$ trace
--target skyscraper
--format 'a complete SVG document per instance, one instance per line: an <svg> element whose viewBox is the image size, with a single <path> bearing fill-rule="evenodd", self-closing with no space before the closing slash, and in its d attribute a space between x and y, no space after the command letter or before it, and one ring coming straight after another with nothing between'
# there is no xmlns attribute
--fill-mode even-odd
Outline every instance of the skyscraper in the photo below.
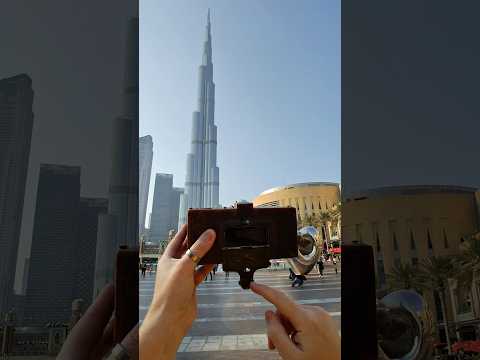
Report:
<svg viewBox="0 0 480 360"><path fill-rule="evenodd" d="M171 200L170 221L170 229L168 230L176 230L178 226L179 217L178 216L180 207L180 203L181 199L184 194L184 188L177 187L173 187L171 194Z"/></svg>
<svg viewBox="0 0 480 360"><path fill-rule="evenodd" d="M94 270L96 258L96 250L98 227L98 219L100 215L106 213L108 209L108 200L101 198L87 198L81 197L79 207L79 227L75 253L72 262L75 266L74 273L74 289L73 293L76 298L80 298L84 300L85 308L90 305L93 297L94 281Z"/></svg>
<svg viewBox="0 0 480 360"><path fill-rule="evenodd" d="M112 161L108 199L108 213L99 215L95 271L94 298L108 283L113 282L115 258L120 245L137 246L139 241L138 232L139 227L138 178L139 165L138 160L139 154L138 121L139 101L138 82L139 66L138 62L139 46L138 40L139 28L139 17L133 17L128 20L127 33L126 58L126 66L124 78L123 99L123 115L115 119L113 131Z"/></svg>
<svg viewBox="0 0 480 360"><path fill-rule="evenodd" d="M138 18L131 18L128 22L127 29L125 70L122 97L123 95L123 114L114 119L112 157L109 192L109 214L116 217L116 244L132 246L138 245L138 174L139 169L138 160L139 155L138 148L138 114L139 108L138 79L138 39L139 23Z"/></svg>
<svg viewBox="0 0 480 360"><path fill-rule="evenodd" d="M178 226L178 217L180 197L183 192L182 188L173 187L173 174L156 174L154 193L150 222L149 241L157 244L167 239L170 230L176 230Z"/></svg>
<svg viewBox="0 0 480 360"><path fill-rule="evenodd" d="M51 321L63 321L68 320L71 312L71 305L74 295L73 291L74 283L75 265L78 261L72 261L76 253L79 226L80 190L80 168L75 166L69 166L41 164L38 184L31 252L24 315L24 322L33 325L43 325Z"/></svg>
<svg viewBox="0 0 480 360"><path fill-rule="evenodd" d="M99 198L80 198L80 167L59 165L41 164L40 169L31 252L25 263L25 277L27 278L25 308L23 315L23 319L25 323L42 325L50 321L67 321L71 313L71 307L73 299L82 298L87 306L92 299L96 250L98 218L101 213L105 213L108 207L107 200Z"/></svg>
<svg viewBox="0 0 480 360"><path fill-rule="evenodd" d="M26 74L16 76L0 80L0 317L5 312L9 311L12 305L13 286L15 275L18 248L23 208L26 181L33 123L33 114L32 110L33 100L32 81Z"/></svg>
<svg viewBox="0 0 480 360"><path fill-rule="evenodd" d="M151 173L152 162L153 156L153 144L152 137L149 135L139 138L139 234L142 234L145 228L146 211L147 207Z"/></svg>
<svg viewBox="0 0 480 360"><path fill-rule="evenodd" d="M181 211L179 215L179 222L182 224L186 222L186 213L189 208L214 208L219 206L219 169L217 165L217 128L214 122L215 94L215 85L213 81L212 44L211 33L210 10L207 17L206 38L204 43L202 63L199 68L199 74L198 101L197 110L193 112L192 122L191 143L191 148L190 152L187 156L187 163L185 187L185 193L182 198Z"/></svg>

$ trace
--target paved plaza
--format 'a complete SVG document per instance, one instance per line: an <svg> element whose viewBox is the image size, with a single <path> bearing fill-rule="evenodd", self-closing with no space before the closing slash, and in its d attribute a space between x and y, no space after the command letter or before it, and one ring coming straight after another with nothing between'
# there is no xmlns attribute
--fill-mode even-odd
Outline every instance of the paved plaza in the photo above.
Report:
<svg viewBox="0 0 480 360"><path fill-rule="evenodd" d="M230 278L225 278L224 272L217 272L212 282L208 279L197 288L198 316L189 333L184 339L178 350L177 360L196 359L262 359L267 360L280 358L275 351L269 351L267 347L266 331L264 316L265 311L274 307L249 290L242 290L238 284L239 276L230 272ZM288 275L288 270L263 270L255 272L255 281L265 284L286 292L291 297L301 304L317 305L321 306L331 314L340 328L341 295L340 284L340 271L337 275L330 265L326 264L324 277L320 279L315 269L311 274L307 275L307 279L302 288L292 288ZM155 274L146 275L145 279L140 278L140 321L144 318L153 294Z"/></svg>

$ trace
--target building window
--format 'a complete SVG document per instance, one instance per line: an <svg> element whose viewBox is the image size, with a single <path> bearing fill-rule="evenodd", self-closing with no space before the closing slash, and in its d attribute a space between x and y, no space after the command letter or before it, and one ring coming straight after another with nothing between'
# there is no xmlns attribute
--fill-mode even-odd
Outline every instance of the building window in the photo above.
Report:
<svg viewBox="0 0 480 360"><path fill-rule="evenodd" d="M257 207L261 208L274 207L278 207L280 206L280 202L278 200L274 200L276 201L273 201L257 205Z"/></svg>
<svg viewBox="0 0 480 360"><path fill-rule="evenodd" d="M444 246L447 250L449 247L448 241L445 229L443 229L443 234Z"/></svg>
<svg viewBox="0 0 480 360"><path fill-rule="evenodd" d="M312 200L311 206L312 212L314 209L314 205Z"/></svg>
<svg viewBox="0 0 480 360"><path fill-rule="evenodd" d="M466 326L459 329L460 337L462 341L470 341L468 340L475 341L476 339L476 328L473 326Z"/></svg>
<svg viewBox="0 0 480 360"><path fill-rule="evenodd" d="M393 245L394 251L398 251L398 243L396 238L396 234L394 231L392 235L393 241Z"/></svg>
<svg viewBox="0 0 480 360"><path fill-rule="evenodd" d="M401 259L398 257L397 256L394 260L394 265L397 269L398 268L401 266Z"/></svg>
<svg viewBox="0 0 480 360"><path fill-rule="evenodd" d="M381 250L380 242L379 237L378 230L376 233L376 246L377 252L378 254Z"/></svg>
<svg viewBox="0 0 480 360"><path fill-rule="evenodd" d="M319 210L322 210L321 202L319 200Z"/></svg>
<svg viewBox="0 0 480 360"><path fill-rule="evenodd" d="M361 244L362 242L362 228L361 224L356 224L355 226L356 236L356 240L360 242Z"/></svg>
<svg viewBox="0 0 480 360"><path fill-rule="evenodd" d="M431 230L427 229L427 245L429 250L432 250L433 248L433 247L430 234L430 231Z"/></svg>
<svg viewBox="0 0 480 360"><path fill-rule="evenodd" d="M416 267L418 264L418 258L414 257L411 259L412 265L414 267Z"/></svg>

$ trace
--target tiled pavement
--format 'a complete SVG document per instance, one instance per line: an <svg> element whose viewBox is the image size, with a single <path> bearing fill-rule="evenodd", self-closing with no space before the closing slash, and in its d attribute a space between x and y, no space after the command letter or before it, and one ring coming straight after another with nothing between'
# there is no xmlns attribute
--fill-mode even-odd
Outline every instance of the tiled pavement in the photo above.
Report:
<svg viewBox="0 0 480 360"><path fill-rule="evenodd" d="M247 359L251 360L258 359L268 360L279 359L277 351L267 351L267 342L265 333L264 312L274 307L257 295L248 290L242 290L238 284L238 275L230 273L230 277L226 279L223 272L218 272L212 281L208 280L200 285L197 290L198 316L189 333L184 339L178 350L177 355L178 360L196 359L201 360L205 359L224 360ZM307 280L302 288L291 288L288 271L282 270L269 271L263 270L255 273L255 281L269 285L285 292L298 303L317 305L321 306L333 316L340 328L340 272L337 274L326 264L326 274L321 280L315 270L311 275L307 275ZM140 308L139 312L140 320L144 317L153 294L154 275L148 276L140 281Z"/></svg>

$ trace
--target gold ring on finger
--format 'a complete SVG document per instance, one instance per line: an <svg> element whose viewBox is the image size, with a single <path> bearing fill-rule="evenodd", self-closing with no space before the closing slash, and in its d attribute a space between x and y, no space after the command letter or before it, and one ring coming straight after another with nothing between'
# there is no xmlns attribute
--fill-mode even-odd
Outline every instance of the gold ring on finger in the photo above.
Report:
<svg viewBox="0 0 480 360"><path fill-rule="evenodd" d="M192 260L195 266L198 264L201 258L199 256L195 255L191 249L187 249L186 253L188 257Z"/></svg>
<svg viewBox="0 0 480 360"><path fill-rule="evenodd" d="M292 341L297 345L299 344L297 340L296 341L296 336L298 333L299 332L295 330L291 335L291 337L290 335Z"/></svg>

